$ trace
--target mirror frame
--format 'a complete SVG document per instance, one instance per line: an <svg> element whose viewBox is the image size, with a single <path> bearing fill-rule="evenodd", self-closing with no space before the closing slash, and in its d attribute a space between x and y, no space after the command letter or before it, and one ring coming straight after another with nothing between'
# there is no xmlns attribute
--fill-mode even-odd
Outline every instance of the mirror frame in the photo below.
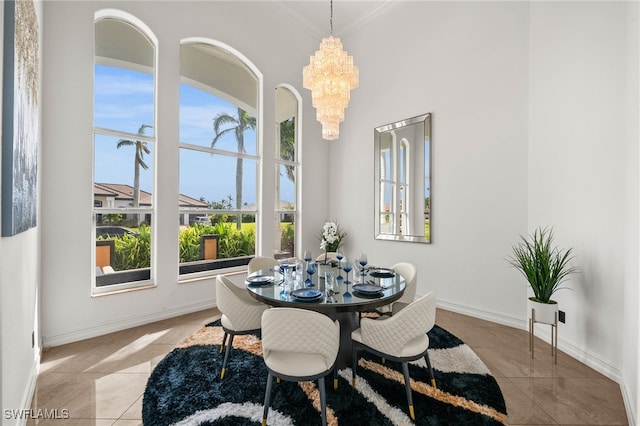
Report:
<svg viewBox="0 0 640 426"><path fill-rule="evenodd" d="M431 219L432 215L431 178L431 114L427 113L422 115L381 126L374 129L374 173L375 177L374 186L374 227L375 239L380 240L425 243L432 243L432 232ZM424 148L425 154L423 157L425 174L411 177L423 187L421 193L425 195L425 180L429 181L429 202L428 206L429 214L429 239L423 234L400 234L382 233L380 219L382 212L380 204L380 186L381 170L380 157L381 141L383 134L390 133L411 126L422 126L424 137ZM414 169L414 174L418 171ZM428 160L424 160L426 156Z"/></svg>

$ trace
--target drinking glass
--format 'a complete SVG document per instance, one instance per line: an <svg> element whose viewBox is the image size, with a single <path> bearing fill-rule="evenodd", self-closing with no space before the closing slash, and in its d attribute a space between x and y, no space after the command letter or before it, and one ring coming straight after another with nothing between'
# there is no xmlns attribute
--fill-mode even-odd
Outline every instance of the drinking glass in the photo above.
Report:
<svg viewBox="0 0 640 426"><path fill-rule="evenodd" d="M351 260L347 259L343 262L343 268L341 268L345 271L346 275L346 279L344 282L345 284L349 284L350 282L348 278L349 273L353 268L353 263Z"/></svg>
<svg viewBox="0 0 640 426"><path fill-rule="evenodd" d="M292 268L288 267L290 268L286 268L284 272L285 272L283 288L281 292L281 295L285 296L289 296L291 292L295 287L295 273Z"/></svg>
<svg viewBox="0 0 640 426"><path fill-rule="evenodd" d="M333 272L329 271L328 271L326 272L325 273L325 293L329 303L333 300L334 291L335 277Z"/></svg>
<svg viewBox="0 0 640 426"><path fill-rule="evenodd" d="M312 278L315 273L317 270L317 266L315 261L312 260L307 262L307 266L306 271L309 277L309 281L308 286L312 288L313 284Z"/></svg>
<svg viewBox="0 0 640 426"><path fill-rule="evenodd" d="M280 286L282 286L281 295L286 295L287 293L286 288L287 290L287 280L289 280L290 282L291 276L291 272L292 272L288 264L284 262L283 261L280 265L280 271L282 275L282 279L280 283Z"/></svg>
<svg viewBox="0 0 640 426"><path fill-rule="evenodd" d="M303 282L303 265L302 261L298 260L296 260L295 265L295 282L294 287L302 286Z"/></svg>

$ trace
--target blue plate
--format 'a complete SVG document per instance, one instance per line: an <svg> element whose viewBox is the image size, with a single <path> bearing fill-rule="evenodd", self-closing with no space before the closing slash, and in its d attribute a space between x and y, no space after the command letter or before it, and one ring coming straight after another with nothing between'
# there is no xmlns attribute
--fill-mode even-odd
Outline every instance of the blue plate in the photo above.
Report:
<svg viewBox="0 0 640 426"><path fill-rule="evenodd" d="M357 284L353 286L353 290L363 293L372 295L380 293L384 290L381 286L372 284Z"/></svg>
<svg viewBox="0 0 640 426"><path fill-rule="evenodd" d="M395 276L395 271L391 269L381 268L375 268L377 269L372 269L369 273L371 276L385 278L390 278Z"/></svg>
<svg viewBox="0 0 640 426"><path fill-rule="evenodd" d="M291 292L292 295L298 299L303 300L315 300L320 298L323 296L322 292L316 289L308 288L304 288L300 289L297 289Z"/></svg>
<svg viewBox="0 0 640 426"><path fill-rule="evenodd" d="M275 279L274 276L262 275L254 275L256 276L248 276L246 280L249 286L266 286L271 285L273 284Z"/></svg>

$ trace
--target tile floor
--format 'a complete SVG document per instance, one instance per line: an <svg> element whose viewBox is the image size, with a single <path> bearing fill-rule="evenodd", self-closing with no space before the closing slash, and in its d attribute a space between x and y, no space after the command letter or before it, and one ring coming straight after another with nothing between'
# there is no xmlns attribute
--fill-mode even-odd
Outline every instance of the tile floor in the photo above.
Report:
<svg viewBox="0 0 640 426"><path fill-rule="evenodd" d="M70 418L65 420L30 420L27 425L114 426L141 426L142 397L147 379L155 366L173 347L189 334L219 316L219 311L211 309L79 342L52 348L44 352L32 409L68 410ZM549 344L536 339L535 360L530 357L527 332L439 309L437 315L437 323L466 342L487 365L496 378L506 399L509 425L627 425L627 421L619 385L561 352L558 356L558 364L554 365Z"/></svg>

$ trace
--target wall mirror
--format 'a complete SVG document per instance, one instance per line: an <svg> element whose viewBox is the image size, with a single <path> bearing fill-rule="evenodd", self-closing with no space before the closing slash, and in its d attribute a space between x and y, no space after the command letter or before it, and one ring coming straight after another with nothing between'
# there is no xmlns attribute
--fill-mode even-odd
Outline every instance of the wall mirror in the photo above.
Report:
<svg viewBox="0 0 640 426"><path fill-rule="evenodd" d="M419 116L374 128L375 209L375 239L425 243L431 243L430 219L431 195L431 114L424 114Z"/></svg>

